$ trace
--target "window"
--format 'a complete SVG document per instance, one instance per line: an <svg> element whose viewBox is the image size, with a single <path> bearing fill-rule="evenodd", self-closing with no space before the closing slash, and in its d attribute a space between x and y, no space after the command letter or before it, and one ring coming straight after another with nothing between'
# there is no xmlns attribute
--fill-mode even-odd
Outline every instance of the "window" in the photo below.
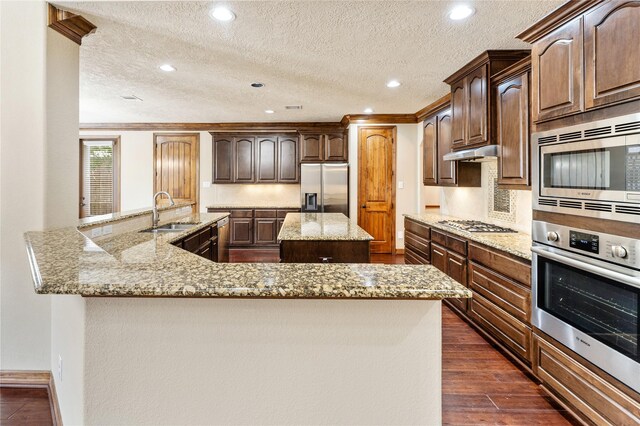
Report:
<svg viewBox="0 0 640 426"><path fill-rule="evenodd" d="M80 218L113 213L119 211L120 207L120 137L82 137L80 141Z"/></svg>

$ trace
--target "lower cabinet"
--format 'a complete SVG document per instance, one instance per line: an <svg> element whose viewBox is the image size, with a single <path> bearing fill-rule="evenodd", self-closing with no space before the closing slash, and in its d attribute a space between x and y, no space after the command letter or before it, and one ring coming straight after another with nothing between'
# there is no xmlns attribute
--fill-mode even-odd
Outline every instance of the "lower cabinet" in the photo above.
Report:
<svg viewBox="0 0 640 426"><path fill-rule="evenodd" d="M236 218L232 217L230 220L230 246L243 245L251 245L254 243L253 232L253 218Z"/></svg>
<svg viewBox="0 0 640 426"><path fill-rule="evenodd" d="M542 382L542 387L554 397L575 410L585 423L600 425L640 425L640 398L638 394L566 348L551 338L536 330L533 336L533 372Z"/></svg>
<svg viewBox="0 0 640 426"><path fill-rule="evenodd" d="M218 231L217 224L199 230L179 240L172 243L172 244L185 250L210 260L217 262L218 260Z"/></svg>
<svg viewBox="0 0 640 426"><path fill-rule="evenodd" d="M246 248L265 247L277 247L277 237L287 213L299 212L299 209L240 209L208 208L208 212L230 212L230 239L229 243L230 247Z"/></svg>

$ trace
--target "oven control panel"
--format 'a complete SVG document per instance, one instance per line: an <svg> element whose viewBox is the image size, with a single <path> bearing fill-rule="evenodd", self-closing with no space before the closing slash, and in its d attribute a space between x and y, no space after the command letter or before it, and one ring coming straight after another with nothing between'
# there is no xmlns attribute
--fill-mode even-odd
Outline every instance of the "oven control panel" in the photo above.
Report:
<svg viewBox="0 0 640 426"><path fill-rule="evenodd" d="M532 236L534 242L567 250L587 256L640 270L640 240L609 234L596 232L539 221L533 221Z"/></svg>

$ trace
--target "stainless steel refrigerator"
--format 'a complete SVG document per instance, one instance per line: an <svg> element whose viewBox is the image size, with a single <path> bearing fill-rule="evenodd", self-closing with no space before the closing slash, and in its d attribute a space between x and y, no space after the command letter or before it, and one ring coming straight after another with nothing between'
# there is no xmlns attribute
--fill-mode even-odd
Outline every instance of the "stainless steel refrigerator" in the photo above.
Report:
<svg viewBox="0 0 640 426"><path fill-rule="evenodd" d="M322 164L301 164L301 212L342 213L349 217L348 192L348 175L349 171L347 163L326 163Z"/></svg>

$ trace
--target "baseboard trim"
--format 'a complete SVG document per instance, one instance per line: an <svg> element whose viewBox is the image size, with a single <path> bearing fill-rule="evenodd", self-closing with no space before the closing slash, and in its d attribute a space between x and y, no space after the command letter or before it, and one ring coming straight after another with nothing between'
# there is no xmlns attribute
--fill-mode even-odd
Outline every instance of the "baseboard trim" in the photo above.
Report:
<svg viewBox="0 0 640 426"><path fill-rule="evenodd" d="M54 426L62 426L63 424L60 410L53 376L50 371L42 370L0 370L0 387L42 388L47 388L52 418Z"/></svg>
<svg viewBox="0 0 640 426"><path fill-rule="evenodd" d="M405 249L403 248L398 248L397 247L395 255L396 254L397 255L404 255L405 251Z"/></svg>

